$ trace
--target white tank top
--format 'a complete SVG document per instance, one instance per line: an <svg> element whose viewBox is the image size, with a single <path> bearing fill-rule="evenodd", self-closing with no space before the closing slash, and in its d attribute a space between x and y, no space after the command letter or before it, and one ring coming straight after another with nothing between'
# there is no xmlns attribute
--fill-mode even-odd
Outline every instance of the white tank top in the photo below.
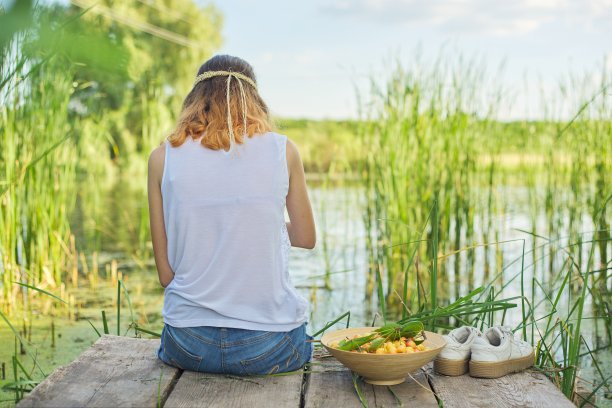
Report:
<svg viewBox="0 0 612 408"><path fill-rule="evenodd" d="M284 212L289 183L286 155L286 137L272 132L248 138L232 152L208 149L189 137L183 145L175 148L167 143L164 169L161 186L169 263L176 276L166 288L162 315L166 324L176 327L216 326L269 331L289 331L306 322L308 302L299 295L289 280L288 267L290 243L285 223Z"/></svg>

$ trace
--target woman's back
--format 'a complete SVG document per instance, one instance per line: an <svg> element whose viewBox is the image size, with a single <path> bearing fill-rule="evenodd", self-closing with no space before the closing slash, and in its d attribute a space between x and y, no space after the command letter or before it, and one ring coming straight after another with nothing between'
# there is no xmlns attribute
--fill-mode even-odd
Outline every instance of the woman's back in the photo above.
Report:
<svg viewBox="0 0 612 408"><path fill-rule="evenodd" d="M167 237L168 260L174 272L174 279L166 288L163 314L165 322L175 327L205 326L228 327L256 330L285 331L298 327L307 320L307 303L295 290L289 281L287 267L290 244L285 223L284 212L289 183L286 156L286 137L272 132L247 138L230 152L205 148L199 142L189 138L178 148L167 144L161 185L164 219Z"/></svg>
<svg viewBox="0 0 612 408"><path fill-rule="evenodd" d="M154 149L148 162L148 197L152 243L159 280L165 291L163 314L164 321L158 357L167 364L188 370L240 375L266 374L296 370L308 361L312 354L312 337L306 333L308 304L288 281L288 257L291 246L312 249L316 242L316 232L302 162L296 145L284 136L272 132L273 126L267 106L259 94L253 69L247 62L237 57L218 55L208 60L199 69L192 88L186 96L174 131L168 136L166 144ZM284 217L285 207L289 218L287 223Z"/></svg>

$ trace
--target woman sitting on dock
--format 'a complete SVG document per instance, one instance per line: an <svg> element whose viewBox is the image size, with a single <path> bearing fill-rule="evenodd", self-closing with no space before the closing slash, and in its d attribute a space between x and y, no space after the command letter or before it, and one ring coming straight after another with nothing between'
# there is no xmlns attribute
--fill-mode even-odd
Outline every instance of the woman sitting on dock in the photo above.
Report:
<svg viewBox="0 0 612 408"><path fill-rule="evenodd" d="M306 334L308 302L296 292L289 280L288 261L290 246L313 249L317 238L301 159L296 145L285 136L273 132L268 108L260 96L252 67L240 58L219 54L201 66L192 89L185 99L177 126L166 142L152 152L149 160L148 191L152 240L159 280L165 291L163 312L164 326L158 356L163 362L186 370L239 375L253 375L292 371L301 368L312 357L312 337ZM285 222L285 207L290 221Z"/></svg>

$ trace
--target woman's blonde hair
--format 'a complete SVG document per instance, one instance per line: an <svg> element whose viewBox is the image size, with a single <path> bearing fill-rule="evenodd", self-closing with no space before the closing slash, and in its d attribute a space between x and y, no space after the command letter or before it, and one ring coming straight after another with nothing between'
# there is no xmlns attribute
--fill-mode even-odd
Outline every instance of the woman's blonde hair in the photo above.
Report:
<svg viewBox="0 0 612 408"><path fill-rule="evenodd" d="M251 137L256 134L261 134L271 131L273 127L267 106L258 93L254 71L250 64L237 57L226 55L217 55L207 61L200 67L196 81L192 89L186 97L175 129L168 138L172 146L176 147L182 145L188 137L196 138L203 136L201 140L202 145L213 150L230 150L233 143L240 144L244 143L244 135Z"/></svg>

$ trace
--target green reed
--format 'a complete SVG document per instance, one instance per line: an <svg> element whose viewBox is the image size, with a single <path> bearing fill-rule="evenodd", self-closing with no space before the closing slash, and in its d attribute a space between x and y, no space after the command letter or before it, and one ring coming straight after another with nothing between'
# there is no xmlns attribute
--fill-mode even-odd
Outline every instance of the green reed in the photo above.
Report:
<svg viewBox="0 0 612 408"><path fill-rule="evenodd" d="M391 299L402 271L416 267L427 269L427 260L433 260L431 272L443 278L447 276L446 265L435 262L439 250L459 250L466 229L470 231L474 221L474 206L479 203L471 192L478 176L474 171L481 141L491 127L489 122L476 117L479 106L474 105L475 95L485 74L464 64L453 65L437 62L429 71L420 67L408 69L398 66L391 72L389 82L382 84L374 84L371 97L373 106L359 129L363 144L370 146L363 171L367 198L365 217L365 224L369 231L368 246L372 275L379 266L383 269L387 284L386 297ZM430 208L435 201L436 220L427 230L428 244L411 257L411 246L402 244L420 239L412 226L423 225L430 214L422 209ZM371 283L366 290L366 296L370 296L373 290ZM430 300L437 301L437 289Z"/></svg>
<svg viewBox="0 0 612 408"><path fill-rule="evenodd" d="M70 216L74 207L76 180L73 133L66 120L69 98L72 91L72 82L50 66L29 74L29 82L15 85L6 95L6 99L0 107L0 126L2 133L0 140L0 204L0 257L2 285L1 308L6 311L17 301L20 287L13 285L15 281L35 285L44 283L55 286L65 280L71 256L67 243L70 239ZM22 292L26 293L27 287L21 286Z"/></svg>
<svg viewBox="0 0 612 408"><path fill-rule="evenodd" d="M574 396L580 367L591 342L596 350L611 344L610 319L605 301L610 294L609 253L612 242L608 206L612 192L608 175L612 174L612 112L609 95L612 76L604 73L599 84L573 78L562 85L560 95L548 95L549 119L545 122L500 123L494 119L497 97L487 100L480 90L487 89L488 73L444 59L437 63L406 68L398 64L385 82L374 82L359 132L362 144L368 146L362 171L366 200L364 211L369 269L366 278L366 299L376 298L381 312L394 317L427 316L480 285L487 289L474 301L492 303L465 316L443 314L428 321L430 329L468 323L486 326L506 320L506 309L496 310L495 303L510 287L519 288L520 323L516 328L524 339L536 343L539 355L538 366L547 371L569 398ZM495 220L513 203L513 195L499 196L499 185L507 189L527 186L530 227L522 239L505 239L499 234L504 226ZM593 338L587 341L582 335L585 320L594 327ZM521 257L509 261L507 253L521 243ZM574 112L569 121L560 119L561 112ZM598 354L589 352L586 356L597 364ZM493 108L485 109L476 101L484 101ZM477 264L475 260L481 253L485 260ZM599 381L607 382L600 369ZM568 277L560 287L559 278ZM596 334L603 324L603 335Z"/></svg>
<svg viewBox="0 0 612 408"><path fill-rule="evenodd" d="M533 254L525 249L525 240L520 240L524 248L521 256L508 263L504 269L520 264L520 269L501 286L497 284L498 277L494 276L489 283L451 301L429 307L427 299L434 298L438 284L429 285L429 294L423 294L423 301L416 310L408 310L407 306L412 301L405 295L400 302L405 309L400 323L417 318L433 329L439 328L450 329L459 325L477 326L482 330L497 324L505 324L508 313L520 306L520 321L513 330L522 333L523 338L533 344L536 354L535 368L547 374L567 397L584 405L600 388L609 389L611 382L598 362L598 352L609 352L611 337L609 331L603 345L597 346L597 339L593 339L596 348L592 350L582 331L582 322L589 321L609 327L610 315L599 313L597 306L589 314L584 303L589 297L595 306L607 299L597 292L599 285L589 285L589 276L600 273L593 269L596 250L599 246L598 231L581 233L583 239L578 243L565 243L566 236L554 239L543 238L546 242L535 247L534 253L544 248L555 257L562 256L565 260L557 275L553 276L551 282L542 282L534 276L531 283L542 291L542 300L536 300L534 287L529 296L523 288L520 296L505 298L499 297L508 286L520 281L521 289L525 286L526 277L537 264L537 260L527 265L525 259ZM596 368L597 382L586 396L577 394L578 370L588 358ZM377 281L378 293L378 307L384 317L387 313L394 321L398 316L386 311L382 279ZM583 261L573 257L572 248L577 245L585 246L588 252ZM325 325L315 336L329 329L351 313L347 312ZM574 290L570 284L572 279L580 280L579 291ZM449 256L456 256L465 251L472 251L474 247L467 247ZM612 200L612 194L605 202ZM505 269L497 272L503 274Z"/></svg>
<svg viewBox="0 0 612 408"><path fill-rule="evenodd" d="M142 268L151 256L146 199L146 164L149 152L162 141L171 127L173 108L162 94L162 87L154 77L138 94L126 95L125 103L116 110L97 112L82 104L82 94L96 92L92 83L79 80L79 67L53 51L42 56L37 55L34 44L40 33L34 30L16 34L3 53L0 75L0 283L0 310L12 314L18 307L27 311L30 297L38 294L26 285L44 288L79 288L79 277L84 275L93 287L98 280L98 253L109 241L118 243L114 249L130 255ZM58 31L80 18L81 13L60 24ZM109 206L108 197L116 194L115 203ZM137 111L140 116L137 122L130 118ZM138 217L133 217L135 204ZM27 284L20 287L13 282ZM120 177L130 173L133 177Z"/></svg>
<svg viewBox="0 0 612 408"><path fill-rule="evenodd" d="M612 117L609 101L609 74L595 85L574 81L563 88L565 95L551 95L553 105L571 93L574 97L571 104L563 102L563 110L577 112L568 123L552 115L548 122L518 122L506 124L494 120L500 92L495 92L488 100L483 90L492 88L486 70L477 68L474 61L463 62L441 57L434 65L419 64L406 68L400 65L393 69L385 82L374 82L363 120L358 128L362 145L369 146L362 171L367 200L364 215L364 224L369 232L366 245L370 261L366 298L375 293L375 276L382 267L387 289L384 297L397 304L394 292L401 284L402 271L409 269L427 276L438 275L445 280L451 277L449 267L454 269L455 296L459 296L462 277L460 263L467 259L467 287L475 286L475 252L470 251L455 262L438 264L433 248L435 235L438 253L449 253L476 239L474 225L479 220L479 234L483 242L500 241L500 225L492 220L508 205L510 197L499 197L495 190L500 183L511 186L527 179L531 208L532 233L556 237L566 235L574 236L584 229L581 217L587 212L597 227L600 240L597 251L603 265L607 265L610 222L606 212L596 213L610 190L608 177L611 173ZM428 244L413 255L411 243L420 237L415 226L423 225L428 215L423 209L430 208L435 201L439 219L427 229ZM487 279L494 269L503 266L503 247L495 245L495 261L491 264L488 244L484 249L484 275ZM548 256L540 256L543 270L553 273L558 266L558 261L547 246ZM603 289L609 281L607 274L599 282ZM408 286L419 295L413 278ZM450 296L444 284L442 298ZM438 291L434 291L432 300L435 304Z"/></svg>
<svg viewBox="0 0 612 408"><path fill-rule="evenodd" d="M488 96L482 93L494 80L478 61L453 60L443 56L431 65L393 66L388 81L373 83L371 103L360 122L311 124L303 121L287 121L287 133L295 132L309 169L332 174L339 160L344 173L361 173L366 202L363 214L369 263L365 296L380 301L383 318L431 315L430 327L448 328L464 322L486 326L505 319L506 308L497 309L495 303L511 285L520 286L521 336L538 343L539 366L562 370L552 374L569 397L573 390L582 358L598 359L580 334L585 321L596 320L604 326L603 340L595 339L595 351L610 341L610 319L604 319L610 291L610 175L612 171L612 110L610 106L610 74L601 74L601 82L593 85L584 78L568 78L559 94L549 96L547 121L503 123L494 119L500 91ZM165 105L162 89L153 78L140 94L130 94L120 108L82 115L68 107L73 94L80 91L95 92L90 84L74 81L74 67L58 58L28 59L18 52L0 69L0 241L1 311L7 315L18 302L27 310L33 297L79 285L79 276L97 274L93 253L104 248L125 253L144 269L151 256L145 190L147 155L171 127L173 109ZM527 186L530 224L520 259L507 261L506 248L514 244L502 237L496 215L505 213L513 197L499 197L498 185ZM473 300L483 308L444 309L480 285L486 289ZM121 298L130 299L114 266L112 281L117 283L117 333L121 329ZM324 232L325 285L329 286L332 262L330 237ZM570 122L555 114L558 104L575 113ZM478 278L476 257L481 251L484 258L482 278ZM520 273L507 277L508 268L520 263ZM158 334L138 326L131 317L136 332ZM584 217L588 218L594 234L586 234ZM111 332L103 311L103 333ZM93 268L86 268L89 255Z"/></svg>

